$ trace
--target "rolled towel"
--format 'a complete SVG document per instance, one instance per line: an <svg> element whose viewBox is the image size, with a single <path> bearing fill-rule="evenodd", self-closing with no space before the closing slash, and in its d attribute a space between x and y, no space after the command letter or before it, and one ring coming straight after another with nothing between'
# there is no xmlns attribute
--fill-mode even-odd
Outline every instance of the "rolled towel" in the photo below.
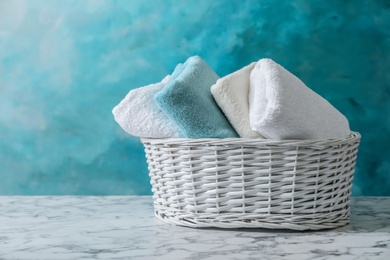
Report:
<svg viewBox="0 0 390 260"><path fill-rule="evenodd" d="M269 59L261 59L252 71L250 77L250 93L249 97L250 115L250 123L252 130L257 132L267 138L274 139L317 139L340 138L348 136L350 133L349 124L346 118L335 108L330 103L310 89L299 79L281 66Z"/></svg>
<svg viewBox="0 0 390 260"><path fill-rule="evenodd" d="M218 80L218 76L199 56L192 56L183 64L179 64L175 69L165 87L155 95L155 100L160 109L176 124L185 137L190 138L219 138L238 137L236 133L214 100L210 91L210 87Z"/></svg>
<svg viewBox="0 0 390 260"><path fill-rule="evenodd" d="M252 70L255 67L256 61L218 80L211 88L211 92L216 102L240 137L245 138L263 138L263 137L251 129L249 119L249 102L250 74Z"/></svg>
<svg viewBox="0 0 390 260"><path fill-rule="evenodd" d="M112 112L117 123L128 133L134 136L154 138L160 138L181 137L182 135L176 126L157 106L154 101L154 95L164 87L170 76L168 75L161 82L154 84L131 90L126 96L112 111Z"/></svg>

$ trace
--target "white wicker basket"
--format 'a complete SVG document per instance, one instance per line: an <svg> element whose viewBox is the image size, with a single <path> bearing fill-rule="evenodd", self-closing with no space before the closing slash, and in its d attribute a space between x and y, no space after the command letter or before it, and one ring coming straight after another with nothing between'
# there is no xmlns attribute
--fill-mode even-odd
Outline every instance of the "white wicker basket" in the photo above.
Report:
<svg viewBox="0 0 390 260"><path fill-rule="evenodd" d="M349 137L342 139L316 140L270 140L237 138L221 139L142 139L145 149L151 181L156 216L166 222L192 227L245 228L257 228L311 230L333 228L345 225L349 222L349 206L352 182L360 135L354 132Z"/></svg>

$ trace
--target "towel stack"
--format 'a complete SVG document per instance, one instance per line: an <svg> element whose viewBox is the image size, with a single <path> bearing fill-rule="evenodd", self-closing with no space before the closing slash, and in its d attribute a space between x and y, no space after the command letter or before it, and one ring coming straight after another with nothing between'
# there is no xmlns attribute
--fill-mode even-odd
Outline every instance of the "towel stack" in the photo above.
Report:
<svg viewBox="0 0 390 260"><path fill-rule="evenodd" d="M133 90L113 109L115 119L123 129L132 135L151 138L257 138L282 139L319 139L342 138L350 134L349 124L346 118L326 100L307 87L302 81L278 64L269 59L262 59L226 76L221 79L198 55L190 58L183 64L177 65L172 75L164 78L162 82Z"/></svg>

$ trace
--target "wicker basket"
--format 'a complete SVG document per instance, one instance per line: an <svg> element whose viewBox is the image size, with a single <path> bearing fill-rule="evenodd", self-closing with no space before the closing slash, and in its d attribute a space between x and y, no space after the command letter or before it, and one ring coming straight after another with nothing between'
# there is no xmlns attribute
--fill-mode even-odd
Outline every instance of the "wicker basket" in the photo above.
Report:
<svg viewBox="0 0 390 260"><path fill-rule="evenodd" d="M342 139L314 140L273 140L234 138L224 139L142 139L145 149L151 181L156 216L166 222L191 227L248 228L292 229L297 230L313 230L333 228L345 225L349 222L351 188L360 135L354 131L349 137Z"/></svg>

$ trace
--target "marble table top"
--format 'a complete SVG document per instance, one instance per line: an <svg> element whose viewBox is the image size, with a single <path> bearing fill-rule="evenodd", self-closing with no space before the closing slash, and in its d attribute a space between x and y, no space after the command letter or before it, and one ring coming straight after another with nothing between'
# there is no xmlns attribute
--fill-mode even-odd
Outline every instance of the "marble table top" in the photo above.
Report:
<svg viewBox="0 0 390 260"><path fill-rule="evenodd" d="M332 230L311 232L277 231L260 229L232 230L206 229L194 229L166 224L153 217L152 197L111 196L107 197L52 197L0 197L0 259L151 259L168 260L184 259L312 259L390 259L390 197L353 197L351 223L344 227Z"/></svg>

